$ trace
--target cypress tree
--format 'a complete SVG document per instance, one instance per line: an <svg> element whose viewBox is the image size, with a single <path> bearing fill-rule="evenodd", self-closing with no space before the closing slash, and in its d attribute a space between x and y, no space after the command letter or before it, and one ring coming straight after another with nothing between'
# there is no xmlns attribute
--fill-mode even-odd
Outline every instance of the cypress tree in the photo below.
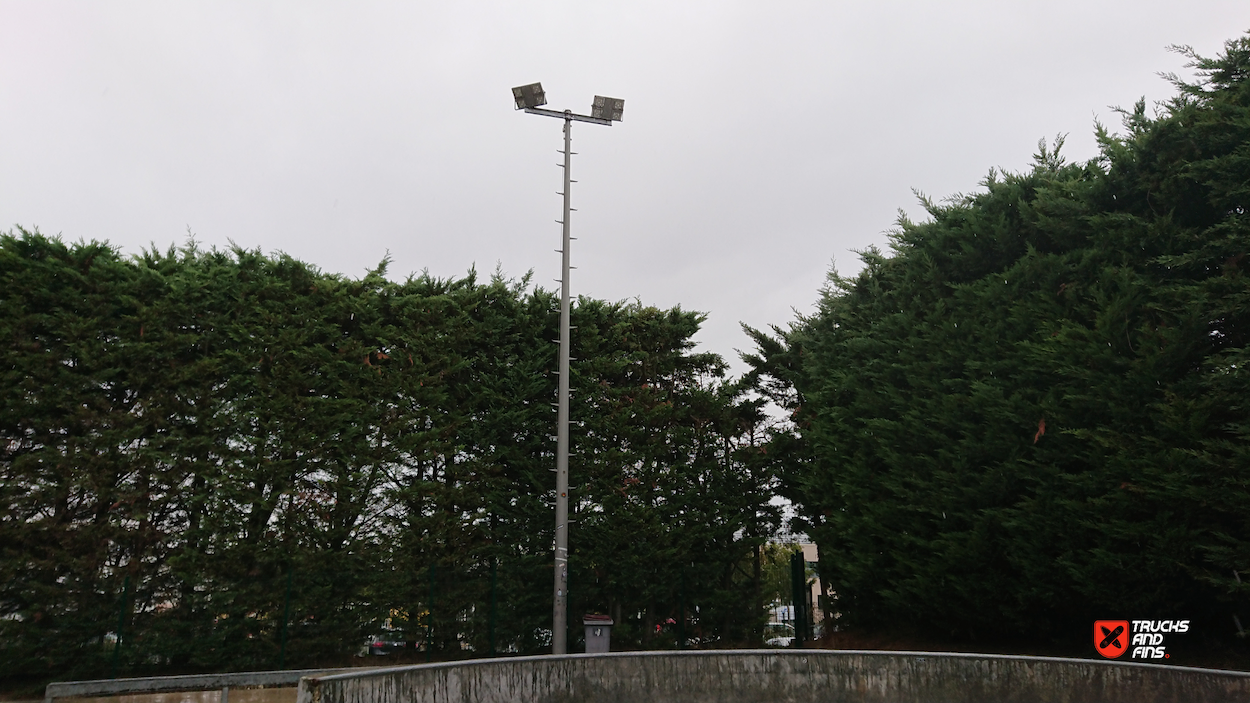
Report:
<svg viewBox="0 0 1250 703"><path fill-rule="evenodd" d="M1190 618L1215 638L1233 635L1232 613L1244 608L1246 592L1234 572L1248 568L1245 424L1241 365L1246 348L1244 254L1247 247L1250 40L1242 36L1214 60L1191 55L1202 79L1194 85L1174 79L1179 94L1152 118L1141 103L1124 113L1126 133L1116 137L1099 128L1100 157L1086 164L1069 164L1043 142L1028 174L989 174L983 192L926 205L930 222L900 221L888 254L869 249L862 272L850 280L833 274L814 315L772 335L755 332L761 351L752 357L758 389L772 385L796 401L795 424L778 440L800 445L783 473L806 527L821 545L822 574L837 593L837 609L849 623L872 627L916 627L942 635L1084 639L1090 619L1109 616Z"/></svg>

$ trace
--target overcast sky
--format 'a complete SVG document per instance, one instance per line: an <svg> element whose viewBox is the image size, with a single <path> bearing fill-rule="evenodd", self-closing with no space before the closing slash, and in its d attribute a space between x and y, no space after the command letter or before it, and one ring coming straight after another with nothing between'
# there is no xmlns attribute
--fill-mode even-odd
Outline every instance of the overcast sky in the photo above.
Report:
<svg viewBox="0 0 1250 703"><path fill-rule="evenodd" d="M1072 161L1094 157L1093 123L1120 124L1110 107L1168 99L1173 92L1158 72L1188 73L1168 44L1189 44L1207 56L1250 26L1247 0L986 2L638 2L19 2L0 0L0 231L19 225L72 240L107 240L127 253L184 243L189 230L201 244L280 250L328 271L358 277L390 253L394 278L425 269L442 278L501 269L554 289L558 275L561 121L513 111L510 87L541 80L551 108L588 113L593 94L625 99L625 120L611 127L574 126L574 294L708 312L701 344L730 358L749 345L738 324L785 324L811 307L831 265L848 275L861 267L854 251L883 244L900 208L921 219L913 188L936 198L975 190L990 168L1026 169L1040 137L1069 134L1065 151Z"/></svg>

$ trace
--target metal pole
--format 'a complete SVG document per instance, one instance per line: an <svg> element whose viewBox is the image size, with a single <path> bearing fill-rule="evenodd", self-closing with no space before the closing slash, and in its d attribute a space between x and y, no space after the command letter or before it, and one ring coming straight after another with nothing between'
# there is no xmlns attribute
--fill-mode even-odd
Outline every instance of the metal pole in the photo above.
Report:
<svg viewBox="0 0 1250 703"><path fill-rule="evenodd" d="M426 650L426 661L431 663L432 659L433 639L432 641L434 612L435 582L435 565L432 561L429 567L429 596L425 638Z"/></svg>
<svg viewBox="0 0 1250 703"><path fill-rule="evenodd" d="M488 626L489 648L489 655L493 657L496 653L496 624L497 602L497 573L498 559L493 559L491 565L490 598L490 606Z"/></svg>
<svg viewBox="0 0 1250 703"><path fill-rule="evenodd" d="M123 593L119 610L118 624L114 648L112 667L112 674L111 678L116 679L118 668L121 647L126 608L130 589L130 580L128 574L124 579Z"/></svg>
<svg viewBox="0 0 1250 703"><path fill-rule="evenodd" d="M293 575L293 567L288 567L288 576L286 588L283 627L281 637L281 641L279 663L278 669L282 671L285 667L285 655L290 614L290 605Z"/></svg>
<svg viewBox="0 0 1250 703"><path fill-rule="evenodd" d="M680 599L678 629L678 649L684 649L686 644L685 626L686 620L686 608L685 604L686 596L686 571L684 563L681 570L680 593Z"/></svg>
<svg viewBox="0 0 1250 703"><path fill-rule="evenodd" d="M801 550L791 554L792 606L794 633L794 642L796 647L802 647L804 642L807 638L804 590L806 586L805 565Z"/></svg>
<svg viewBox="0 0 1250 703"><path fill-rule="evenodd" d="M564 184L563 193L561 298L558 382L558 422L556 468L557 478L555 535L552 652L558 655L567 653L568 509L569 399L570 315L570 246L571 180L571 112L566 110L564 122Z"/></svg>

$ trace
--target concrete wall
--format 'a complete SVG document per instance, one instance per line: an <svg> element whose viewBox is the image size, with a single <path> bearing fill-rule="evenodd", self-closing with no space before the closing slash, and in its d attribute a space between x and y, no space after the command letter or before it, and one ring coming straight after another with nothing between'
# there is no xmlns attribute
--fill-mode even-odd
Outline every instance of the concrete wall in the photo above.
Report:
<svg viewBox="0 0 1250 703"><path fill-rule="evenodd" d="M59 698L76 698L79 702L93 699L143 695L156 695L173 692L212 692L215 700L227 703L231 700L230 688L247 690L281 687L295 688L304 677L363 670L337 668L248 672L75 681L50 683L46 686L44 703L50 703ZM246 703L244 694L239 703ZM236 697L242 691L236 690Z"/></svg>
<svg viewBox="0 0 1250 703"><path fill-rule="evenodd" d="M492 659L380 669L368 672L306 677L300 683L298 703L573 703L699 703L716 701L812 703L973 703L1000 702L1125 703L1250 701L1250 673L1071 659L961 654L818 650L729 650L721 651L624 653Z"/></svg>

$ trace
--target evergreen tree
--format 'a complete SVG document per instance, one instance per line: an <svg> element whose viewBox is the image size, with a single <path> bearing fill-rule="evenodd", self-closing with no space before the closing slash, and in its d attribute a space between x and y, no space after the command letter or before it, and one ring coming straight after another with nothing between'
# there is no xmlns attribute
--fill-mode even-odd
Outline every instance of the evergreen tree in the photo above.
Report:
<svg viewBox="0 0 1250 703"><path fill-rule="evenodd" d="M388 632L443 658L498 652L540 652L550 645L555 376L556 297L522 279L386 279L386 262L359 281L329 275L285 256L186 247L124 259L106 244L75 244L20 230L0 238L0 326L6 338L0 394L0 677L90 678L104 675L236 670L346 663L368 636ZM656 637L654 626L688 608L691 638L701 641L754 641L761 626L749 561L772 525L768 469L743 450L758 412L724 376L719 356L691 352L701 314L582 299L575 308L575 457L574 610L607 609L622 614L622 643L669 647L673 630Z"/></svg>
<svg viewBox="0 0 1250 703"><path fill-rule="evenodd" d="M871 626L921 626L942 634L1082 637L1091 619L1111 615L1195 618L1206 632L1233 635L1232 613L1245 606L1246 592L1234 572L1247 569L1246 410L1241 367L1246 353L1246 283L1241 264L1250 239L1246 216L1250 191L1250 38L1241 37L1214 60L1191 55L1202 79L1194 85L1174 79L1180 94L1152 118L1141 103L1125 114L1126 134L1117 137L1099 129L1101 157L1085 164L1068 164L1043 142L1031 173L989 176L981 193L926 206L931 222L901 221L888 254L865 251L863 272L851 280L832 275L815 314L772 336L755 333L762 352L752 357L758 389L768 381L796 399L795 424L782 439L796 453L783 474L808 531L821 544L822 576L838 594L836 608L848 622Z"/></svg>

